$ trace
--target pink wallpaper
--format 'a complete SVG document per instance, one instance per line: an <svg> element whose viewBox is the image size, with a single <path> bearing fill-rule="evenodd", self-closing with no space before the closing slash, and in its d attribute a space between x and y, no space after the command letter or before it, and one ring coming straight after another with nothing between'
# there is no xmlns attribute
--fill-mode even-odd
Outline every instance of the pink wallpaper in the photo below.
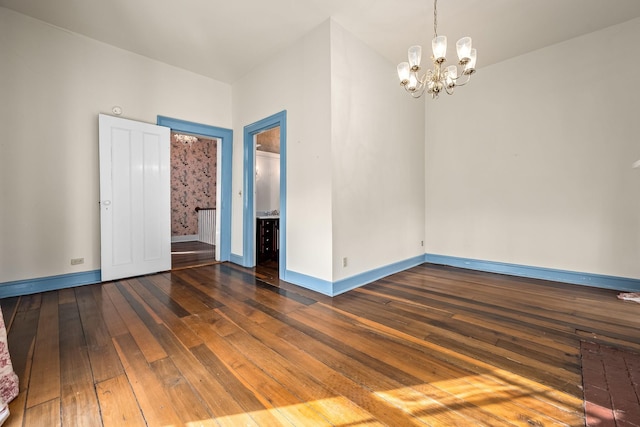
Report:
<svg viewBox="0 0 640 427"><path fill-rule="evenodd" d="M215 140L200 138L191 143L179 141L176 135L172 132L171 145L171 208L172 236L194 235L198 233L196 207L209 208L216 208L216 189L217 149Z"/></svg>

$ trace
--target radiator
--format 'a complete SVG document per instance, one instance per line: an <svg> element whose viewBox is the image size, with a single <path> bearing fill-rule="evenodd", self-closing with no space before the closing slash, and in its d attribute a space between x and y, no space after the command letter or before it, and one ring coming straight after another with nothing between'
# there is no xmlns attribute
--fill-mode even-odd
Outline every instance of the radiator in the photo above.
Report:
<svg viewBox="0 0 640 427"><path fill-rule="evenodd" d="M216 210L208 208L202 208L197 210L198 214L198 241L209 244L215 245L216 217Z"/></svg>

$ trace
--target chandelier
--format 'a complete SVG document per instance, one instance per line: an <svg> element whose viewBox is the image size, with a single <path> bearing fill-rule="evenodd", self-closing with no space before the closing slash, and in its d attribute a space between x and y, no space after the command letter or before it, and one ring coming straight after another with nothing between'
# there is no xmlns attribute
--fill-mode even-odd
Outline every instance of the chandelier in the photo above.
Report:
<svg viewBox="0 0 640 427"><path fill-rule="evenodd" d="M182 143L191 147L193 143L198 141L198 137L190 135L176 133L175 132L174 137L176 141Z"/></svg>
<svg viewBox="0 0 640 427"><path fill-rule="evenodd" d="M421 76L418 75L422 52L421 46L411 46L408 50L408 56L409 62L402 62L397 67L398 74L401 84L412 97L419 98L426 92L431 95L433 99L437 99L442 90L451 96L456 86L462 86L468 83L471 75L475 72L476 56L476 49L472 49L472 40L469 36L461 38L456 44L457 53L459 61L458 66L452 65L446 67L442 66L446 60L447 36L437 36L437 0L434 0L434 37L432 41L432 48L433 54L431 58L433 62L434 68L429 70Z"/></svg>

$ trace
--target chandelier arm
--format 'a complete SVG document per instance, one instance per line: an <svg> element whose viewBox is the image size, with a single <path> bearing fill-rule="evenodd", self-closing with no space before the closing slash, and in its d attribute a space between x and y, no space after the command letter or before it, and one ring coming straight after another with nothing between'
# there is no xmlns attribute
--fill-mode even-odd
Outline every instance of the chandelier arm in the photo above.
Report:
<svg viewBox="0 0 640 427"><path fill-rule="evenodd" d="M413 96L416 97L421 97L426 87L426 83L428 79L427 74L427 72L420 77L417 76L418 85L416 86L416 90L413 92L419 94L418 96Z"/></svg>
<svg viewBox="0 0 640 427"><path fill-rule="evenodd" d="M418 79L418 86L417 84L414 90L412 90L408 89L407 86L404 87L407 92L414 98L418 98L422 96L426 88L426 84L420 79Z"/></svg>
<svg viewBox="0 0 640 427"><path fill-rule="evenodd" d="M460 83L458 83L458 79L459 79L463 76L458 76L455 80L456 87L457 86L463 86L470 82L471 77L470 75L466 75L467 79Z"/></svg>
<svg viewBox="0 0 640 427"><path fill-rule="evenodd" d="M428 75L428 73L424 73L418 80L421 86L426 86L426 84L429 78Z"/></svg>
<svg viewBox="0 0 640 427"><path fill-rule="evenodd" d="M422 96L426 87L426 75L423 75L422 78L417 78L418 83L414 89L410 90L407 85L403 85L404 89L414 98L418 98Z"/></svg>

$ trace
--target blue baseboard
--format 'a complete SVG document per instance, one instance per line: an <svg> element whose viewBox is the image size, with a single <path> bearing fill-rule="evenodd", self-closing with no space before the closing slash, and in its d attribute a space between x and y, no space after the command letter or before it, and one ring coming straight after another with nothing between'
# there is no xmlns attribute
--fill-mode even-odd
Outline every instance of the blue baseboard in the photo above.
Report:
<svg viewBox="0 0 640 427"><path fill-rule="evenodd" d="M101 280L101 270L94 270L85 272L75 273L46 277L24 280L10 282L0 283L0 298L11 297L55 290L90 284L99 283Z"/></svg>
<svg viewBox="0 0 640 427"><path fill-rule="evenodd" d="M421 255L409 259L397 262L333 282L319 279L289 270L285 271L283 279L287 282L327 295L332 297L372 282L379 279L421 264L424 262L424 257Z"/></svg>
<svg viewBox="0 0 640 427"><path fill-rule="evenodd" d="M621 277L561 270L489 261L480 260L433 254L425 254L424 261L428 263L444 265L487 272L568 283L624 291L636 292L640 291L640 279L627 278Z"/></svg>
<svg viewBox="0 0 640 427"><path fill-rule="evenodd" d="M329 296L333 296L333 286L332 282L310 276L290 270L285 270L283 280L289 283L309 289Z"/></svg>
<svg viewBox="0 0 640 427"><path fill-rule="evenodd" d="M348 291L375 281L385 277L405 270L421 264L425 261L423 256L417 256L401 261L397 262L365 272L343 279L337 281L333 283L333 296L335 296Z"/></svg>
<svg viewBox="0 0 640 427"><path fill-rule="evenodd" d="M545 268L432 254L425 254L355 275L347 278L332 282L288 270L284 272L283 280L329 296L335 296L393 274L421 264L425 262L487 272L574 284L632 292L640 292L640 279L628 278ZM101 270L90 271L10 282L0 283L0 298L4 298L62 289L101 282ZM231 262L242 265L245 260L242 256L231 254Z"/></svg>

